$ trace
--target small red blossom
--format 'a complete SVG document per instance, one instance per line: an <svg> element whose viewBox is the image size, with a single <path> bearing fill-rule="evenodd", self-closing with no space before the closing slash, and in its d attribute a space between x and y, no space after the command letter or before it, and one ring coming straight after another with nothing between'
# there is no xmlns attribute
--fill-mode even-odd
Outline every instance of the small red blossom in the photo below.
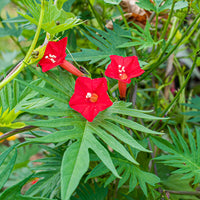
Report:
<svg viewBox="0 0 200 200"><path fill-rule="evenodd" d="M69 102L70 107L78 112L82 114L82 116L86 118L89 122L92 122L99 112L104 110L109 107L113 104L108 95L107 92L108 87L107 86L107 82L106 78L101 78L91 79L87 77L80 77L76 80L75 87L75 91L71 98Z"/></svg>
<svg viewBox="0 0 200 200"><path fill-rule="evenodd" d="M67 41L67 37L64 38L58 41L52 41L48 42L43 58L40 60L38 64L42 66L42 71L45 72L63 63L64 59L65 61L66 54L65 50L66 50Z"/></svg>
<svg viewBox="0 0 200 200"><path fill-rule="evenodd" d="M137 77L141 75L145 72L142 68L141 70L138 60L139 59L135 56L125 57L114 55L112 55L110 56L111 62L108 66L105 72L105 75L108 77L113 78L118 80L118 84L120 96L121 99L125 99L126 95L126 91L127 85L128 84L131 82L131 78Z"/></svg>
<svg viewBox="0 0 200 200"><path fill-rule="evenodd" d="M69 62L65 60L66 54L65 49L66 51L67 41L67 37L64 38L58 41L52 41L48 42L44 55L38 64L42 67L42 71L45 72L59 65L71 73L77 76L81 76L85 75L81 72L74 66Z"/></svg>
<svg viewBox="0 0 200 200"><path fill-rule="evenodd" d="M105 75L108 77L113 78L118 80L129 84L131 82L131 78L137 77L141 75L145 72L142 68L141 70L138 60L139 59L135 56L125 57L114 55L112 55L110 56L111 62L108 66L105 72Z"/></svg>

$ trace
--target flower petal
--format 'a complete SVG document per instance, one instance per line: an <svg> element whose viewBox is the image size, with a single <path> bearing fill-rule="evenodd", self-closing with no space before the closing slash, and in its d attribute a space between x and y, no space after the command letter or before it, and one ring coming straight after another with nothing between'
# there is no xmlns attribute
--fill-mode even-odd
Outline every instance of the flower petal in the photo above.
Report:
<svg viewBox="0 0 200 200"><path fill-rule="evenodd" d="M89 122L92 122L99 112L104 110L109 107L113 104L109 97L107 93L107 82L105 78L101 78L93 79L93 80L87 77L80 77L76 80L75 87L75 91L71 98L69 102L70 107L82 114L82 116L86 118ZM98 97L97 101L95 102L91 102L89 98L87 96L88 93L95 93Z"/></svg>
<svg viewBox="0 0 200 200"><path fill-rule="evenodd" d="M112 55L110 56L111 62L108 66L105 72L105 75L111 78L113 78L126 83L130 83L132 81L129 79L136 77L137 77L144 73L144 70L141 69L139 64L138 59L136 56L125 57L114 55ZM126 73L127 77L126 79L121 79L120 77L120 73Z"/></svg>
<svg viewBox="0 0 200 200"><path fill-rule="evenodd" d="M66 54L65 50L66 50L67 41L67 37L64 38L58 41L52 41L48 42L43 58L40 60L38 64L42 66L42 71L45 72L63 63L64 59L65 61Z"/></svg>

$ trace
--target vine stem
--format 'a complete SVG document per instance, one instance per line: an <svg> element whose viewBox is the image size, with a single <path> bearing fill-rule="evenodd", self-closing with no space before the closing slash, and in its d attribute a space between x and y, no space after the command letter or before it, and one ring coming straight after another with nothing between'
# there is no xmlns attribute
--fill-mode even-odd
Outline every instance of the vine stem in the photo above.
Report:
<svg viewBox="0 0 200 200"><path fill-rule="evenodd" d="M185 88L191 76L196 64L197 59L200 53L200 49L199 52L198 50L195 56L193 64L183 84L182 85L182 86L178 92L177 93L173 100L171 102L160 115L160 117L164 117L170 110L177 99L178 99L182 92ZM152 130L153 129L157 126L157 125L159 122L158 120L153 126Z"/></svg>
<svg viewBox="0 0 200 200"><path fill-rule="evenodd" d="M158 27L158 13L156 13L156 20L155 31L154 40L157 41L157 37Z"/></svg>
<svg viewBox="0 0 200 200"><path fill-rule="evenodd" d="M121 7L120 7L118 3L117 7L121 15L125 25L129 30L129 26L127 21L125 17Z"/></svg>
<svg viewBox="0 0 200 200"><path fill-rule="evenodd" d="M32 43L23 61L22 60L22 64L17 68L15 72L3 80L0 84L0 90L7 84L17 76L23 69L24 68L27 66L27 62L28 63L31 56L32 52L34 49L38 40L41 28L44 15L45 8L44 7L44 0L42 0L41 3L41 7L40 16L38 24L38 27Z"/></svg>
<svg viewBox="0 0 200 200"><path fill-rule="evenodd" d="M172 16L175 4L175 0L173 0L172 6L170 12L169 16L165 25L164 29L162 33L161 38L162 39L165 37L167 30L169 24Z"/></svg>
<svg viewBox="0 0 200 200"><path fill-rule="evenodd" d="M185 88L190 78L195 67L198 56L199 56L200 50L196 53L193 64L183 84L181 88L177 93L176 95L171 102L165 109L161 114L161 116L162 116L166 115L167 111L168 113L169 111L173 105L176 100L178 99L182 92Z"/></svg>
<svg viewBox="0 0 200 200"><path fill-rule="evenodd" d="M104 30L104 27L101 21L102 21L100 18L98 14L91 3L90 0L87 0L90 7L98 23L102 30Z"/></svg>
<svg viewBox="0 0 200 200"><path fill-rule="evenodd" d="M0 136L0 140L2 140L14 135L18 133L19 133L32 130L33 129L38 128L34 126L25 126L25 127L18 129L13 130L6 133Z"/></svg>
<svg viewBox="0 0 200 200"><path fill-rule="evenodd" d="M156 64L143 76L139 79L138 78L138 82L143 80L144 79L154 70L170 56L174 51L181 43L185 37L186 37L188 33L193 27L196 23L197 21L200 17L200 12L188 28L184 33L181 38L177 43L163 59L162 58L162 57L165 53L166 50L169 46L174 37L171 37L171 38L168 42L166 46L161 54L158 59L155 60L155 62ZM178 30L178 29L181 25L181 23L182 23L184 19L182 19L181 22L177 28L174 34L172 35L175 36L175 35ZM147 67L142 68L145 70ZM150 66L149 64L148 66Z"/></svg>

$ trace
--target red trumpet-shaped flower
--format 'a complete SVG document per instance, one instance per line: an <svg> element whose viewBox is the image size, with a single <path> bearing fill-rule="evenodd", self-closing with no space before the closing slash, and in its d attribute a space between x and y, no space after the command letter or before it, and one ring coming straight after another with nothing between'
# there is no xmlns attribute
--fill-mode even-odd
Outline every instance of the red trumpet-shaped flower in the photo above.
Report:
<svg viewBox="0 0 200 200"><path fill-rule="evenodd" d="M80 77L76 80L75 87L75 91L69 102L70 107L82 114L82 116L86 118L89 122L92 122L99 112L104 110L109 107L113 104L108 95L107 92L108 87L107 86L107 81L105 78L101 78L91 79L87 77Z"/></svg>
<svg viewBox="0 0 200 200"><path fill-rule="evenodd" d="M112 55L110 56L111 62L108 66L105 72L105 75L108 77L113 78L118 80L119 89L120 95L121 98L125 98L126 94L126 89L127 83L129 83L131 82L131 78L137 77L143 74L144 72L144 70L140 68L139 61L138 63L138 58L135 56L125 57L114 55Z"/></svg>
<svg viewBox="0 0 200 200"><path fill-rule="evenodd" d="M77 76L81 76L85 75L81 72L74 66L69 62L65 60L66 54L65 50L66 50L67 41L67 37L64 38L58 41L52 41L48 42L43 58L40 60L38 64L41 66L42 66L42 71L45 72L59 65L71 73Z"/></svg>

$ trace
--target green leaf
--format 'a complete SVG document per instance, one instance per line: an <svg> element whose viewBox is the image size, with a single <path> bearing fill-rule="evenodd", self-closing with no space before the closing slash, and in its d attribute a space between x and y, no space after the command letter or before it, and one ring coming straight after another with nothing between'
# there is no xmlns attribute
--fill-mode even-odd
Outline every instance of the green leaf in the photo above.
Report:
<svg viewBox="0 0 200 200"><path fill-rule="evenodd" d="M21 195L17 195L15 200L55 200L57 199L52 199L40 197L34 197Z"/></svg>
<svg viewBox="0 0 200 200"><path fill-rule="evenodd" d="M143 0L135 3L139 6L139 7L149 11L153 11L156 12L156 8L150 0Z"/></svg>
<svg viewBox="0 0 200 200"><path fill-rule="evenodd" d="M159 12L161 12L167 9L171 9L173 0L166 0L164 4L160 7L158 9ZM174 10L177 10L188 7L188 2L186 1L179 1L175 3Z"/></svg>
<svg viewBox="0 0 200 200"><path fill-rule="evenodd" d="M135 41L133 42L129 42L122 44L119 45L118 48L124 48L134 46L139 46L138 50L145 49L151 47L155 45L157 45L163 41L162 39L158 41L154 41L151 35L150 28L151 30L151 26L149 22L147 21L146 25L144 30L139 26L135 24L132 24L139 30L132 29L132 33L133 32L140 37L138 37L129 36L127 37ZM140 2L142 2L141 0Z"/></svg>
<svg viewBox="0 0 200 200"><path fill-rule="evenodd" d="M112 113L116 113L124 115L131 116L137 118L141 118L151 120L163 120L163 118L159 117L157 117L150 115L144 114L139 110L127 108L124 108L123 110L119 108L120 109L113 107L111 107L110 110ZM168 119L169 118L164 118L164 119Z"/></svg>
<svg viewBox="0 0 200 200"><path fill-rule="evenodd" d="M50 33L51 34L55 34L59 32L64 31L80 24L81 23L79 19L75 17L73 13L68 13L61 9L59 10L56 5L54 5L52 1L45 1L45 13L44 18L42 23L42 27L45 31ZM18 12L19 14L28 20L32 23L38 25L38 23L40 15L40 3L39 5L36 1L28 0L23 0L26 7L28 7L29 10L33 17L30 17L29 15ZM55 21L59 21L60 23L58 26Z"/></svg>
<svg viewBox="0 0 200 200"><path fill-rule="evenodd" d="M0 199L5 200L12 200L16 199L16 196L20 194L21 189L26 182L30 179L32 175L31 175L15 185L12 186L3 191L0 195Z"/></svg>
<svg viewBox="0 0 200 200"><path fill-rule="evenodd" d="M1 179L0 184L0 189L2 188L8 179L10 175L15 164L15 163L17 156L17 151L16 148L14 154L8 163L6 167L5 165L5 167L0 174L0 181Z"/></svg>
<svg viewBox="0 0 200 200"><path fill-rule="evenodd" d="M166 152L170 152L172 154L166 155L162 155L154 159L164 164L170 166L177 168L177 170L173 171L173 174L184 174L183 178L181 179L186 179L194 177L194 181L193 184L199 183L200 181L200 163L199 156L198 152L200 152L199 148L200 147L195 144L195 141L189 128L187 128L188 136L189 140L189 144L187 144L177 129L176 130L178 137L175 136L173 132L169 128L169 132L171 137L173 141L173 145L168 142L163 140L163 139L158 142L158 138L152 138L153 142L161 149ZM197 139L199 143L199 129L196 129Z"/></svg>
<svg viewBox="0 0 200 200"><path fill-rule="evenodd" d="M28 122L26 124L42 127L48 127L57 128L58 131L39 138L30 139L29 142L54 143L64 143L71 139L72 144L67 148L63 158L61 174L62 180L61 188L62 192L62 199L69 199L75 190L85 172L87 171L89 163L89 154L88 149L92 150L112 173L114 179L119 176L115 168L109 152L106 148L106 146L110 146L115 152L119 152L126 160L126 162L131 162L132 164L138 164L136 160L132 157L125 147L121 143L127 144L134 148L139 149L137 150L149 152L120 127L120 125L124 125L127 127L149 133L156 134L161 134L135 122L119 116L123 113L123 109L133 116L140 116L146 118L150 118L150 115L143 113L147 113L150 111L143 111L133 110L129 107L132 103L119 102L115 102L113 106L99 113L95 119L91 124L78 113L74 111L70 111L67 115L67 109L63 110L59 109L58 110L52 109L31 109L30 113L42 115L50 115L51 119ZM76 172L80 169L81 163L85 163L84 169L78 172ZM36 184L45 186L45 181L41 180ZM48 164L45 168L40 166L40 170L48 168ZM104 141L105 146L100 143L99 140ZM119 124L119 127L115 124Z"/></svg>
<svg viewBox="0 0 200 200"><path fill-rule="evenodd" d="M17 144L15 145L14 145L8 148L7 150L0 154L0 167L4 161L11 151L15 148Z"/></svg>
<svg viewBox="0 0 200 200"><path fill-rule="evenodd" d="M58 9L60 10L63 6L64 3L68 1L69 0L57 0L56 4Z"/></svg>
<svg viewBox="0 0 200 200"><path fill-rule="evenodd" d="M57 131L53 133L46 136L40 138L28 139L26 140L29 141L32 143L34 142L39 143L37 142L42 143L52 143L65 142L69 140L70 139L79 139L80 137L80 131L81 131L79 127L77 126L72 129L60 131Z"/></svg>
<svg viewBox="0 0 200 200"><path fill-rule="evenodd" d="M196 192L196 190L191 184L192 179L182 179L183 175L177 174L172 174L166 179L162 181L162 184L167 188L170 190L177 191L181 191ZM194 195L188 195L170 194L170 198L174 199L175 200L185 199L185 200L189 199L188 200L192 198L192 200L199 200L199 197L197 197Z"/></svg>
<svg viewBox="0 0 200 200"><path fill-rule="evenodd" d="M90 148L95 152L98 157L102 160L105 165L116 177L120 178L115 168L111 158L108 152L95 137L91 134L90 133L90 137L88 141L89 147Z"/></svg>
<svg viewBox="0 0 200 200"><path fill-rule="evenodd" d="M46 89L33 85L34 84L29 84L24 81L20 80L17 80L17 81L30 88L33 90L34 90L41 94L54 99L62 102L65 103L67 102L64 95L60 93L57 93L49 89L45 88Z"/></svg>
<svg viewBox="0 0 200 200"><path fill-rule="evenodd" d="M192 98L190 102L192 103L182 104L192 109L192 111L190 111L182 113L182 114L190 116L190 119L187 121L190 122L199 123L200 121L200 106L199 101L200 103L200 97L196 96Z"/></svg>
<svg viewBox="0 0 200 200"><path fill-rule="evenodd" d="M146 149L141 145L132 137L131 136L131 135L122 129L118 126L110 122L106 121L104 121L103 126L100 126L105 129L112 134L117 138L122 141L131 146L134 148L138 149L138 150L146 152L150 152L150 151Z"/></svg>
<svg viewBox="0 0 200 200"><path fill-rule="evenodd" d="M91 27L87 27L83 33L86 37L89 40L95 45L99 48L99 50L89 49L84 49L79 53L72 53L72 55L75 59L77 61L91 61L88 63L92 64L93 63L100 62L98 66L103 65L109 62L110 60L109 56L112 55L116 55L125 56L127 51L123 48L117 48L119 45L129 41L125 36L129 35L130 37L130 31L123 30L119 25L115 24L113 26L113 31L106 29L106 31L99 30ZM71 56L67 55L67 60L72 60ZM85 32L88 30L89 34Z"/></svg>
<svg viewBox="0 0 200 200"><path fill-rule="evenodd" d="M76 123L80 123L83 121L81 120L74 120L74 118L56 118L58 119L46 120L42 120L34 121L26 122L26 124L35 126L46 127L58 128L59 127L69 127L75 125Z"/></svg>
<svg viewBox="0 0 200 200"><path fill-rule="evenodd" d="M121 117L116 116L112 115L114 116L109 116L107 117L106 115L106 119L108 119L114 122L119 123L134 130L136 130L147 133L152 134L163 134L163 133L151 130L145 127L144 126L137 123L133 121L126 119L125 119Z"/></svg>
<svg viewBox="0 0 200 200"><path fill-rule="evenodd" d="M0 127L6 127L15 129L19 128L23 128L25 125L25 123L19 122L12 122L22 113L20 112L15 113L15 109L14 109L10 111L9 110L8 108L4 113L1 114L1 111L0 114ZM2 106L1 109L2 111Z"/></svg>
<svg viewBox="0 0 200 200"><path fill-rule="evenodd" d="M44 73L39 72L31 67L28 68L38 77L42 79L47 83L52 86L52 87L56 89L67 96L69 99L69 97L71 94L72 93L70 89L68 87L67 90L62 86L64 85L60 82L62 81L60 80L56 77L57 78L52 78L49 76L48 76ZM67 78L69 79L69 77L64 77ZM68 84L69 86L69 82L68 80Z"/></svg>
<svg viewBox="0 0 200 200"><path fill-rule="evenodd" d="M105 3L108 3L114 5L120 5L118 4L122 1L120 0L104 0Z"/></svg>
<svg viewBox="0 0 200 200"><path fill-rule="evenodd" d="M3 27L4 28L0 28L0 37L11 36L19 37L22 31L22 29L19 25L17 28L15 23L7 23L4 21L2 22L1 20ZM7 12L7 20L11 19L10 18L10 17ZM1 7L0 5L0 9L1 11Z"/></svg>
<svg viewBox="0 0 200 200"><path fill-rule="evenodd" d="M78 141L73 144L68 148L64 154L61 169L61 195L63 200L68 200L78 185L80 180L85 173L88 169L89 165L89 154L88 149L85 143L86 137L87 139L87 134L84 134L84 135L81 141Z"/></svg>
<svg viewBox="0 0 200 200"><path fill-rule="evenodd" d="M160 179L155 175L151 173L143 171L138 167L116 155L117 156L111 158L114 162L115 167L117 167L117 170L121 177L121 178L119 181L118 188L122 187L129 179L129 192L133 191L138 183L141 188L146 196L148 195L147 192L147 184L154 186L156 183L160 182ZM86 180L102 175L106 174L109 171L105 170L105 167L103 163L101 163L95 167L87 177ZM105 186L109 184L117 178L112 175L106 180L105 185Z"/></svg>
<svg viewBox="0 0 200 200"><path fill-rule="evenodd" d="M108 134L102 129L98 127L93 125L92 127L91 125L91 128L94 132L95 133L107 144L114 150L121 154L123 156L128 160L134 163L134 164L138 164L138 162L134 159L133 158L128 152L122 144L120 143L110 135Z"/></svg>
<svg viewBox="0 0 200 200"><path fill-rule="evenodd" d="M103 186L98 186L96 182L93 183L94 187L88 184L79 184L81 185L77 188L76 193L78 194L79 198L73 197L71 197L71 200L105 200L107 196L108 190L108 188L106 188Z"/></svg>
<svg viewBox="0 0 200 200"><path fill-rule="evenodd" d="M57 194L57 191L60 191L60 171L63 153L63 149L62 152L60 147L57 148L53 147L52 148L45 145L46 146L41 146L47 153L48 151L48 157L46 157L42 159L35 160L34 162L39 162L42 164L31 168L31 170L35 172L35 173L32 178L39 178L37 182L31 186L29 190L25 193L25 195L32 196L37 196L38 194L42 197L47 197L51 196L51 198L56 198Z"/></svg>

